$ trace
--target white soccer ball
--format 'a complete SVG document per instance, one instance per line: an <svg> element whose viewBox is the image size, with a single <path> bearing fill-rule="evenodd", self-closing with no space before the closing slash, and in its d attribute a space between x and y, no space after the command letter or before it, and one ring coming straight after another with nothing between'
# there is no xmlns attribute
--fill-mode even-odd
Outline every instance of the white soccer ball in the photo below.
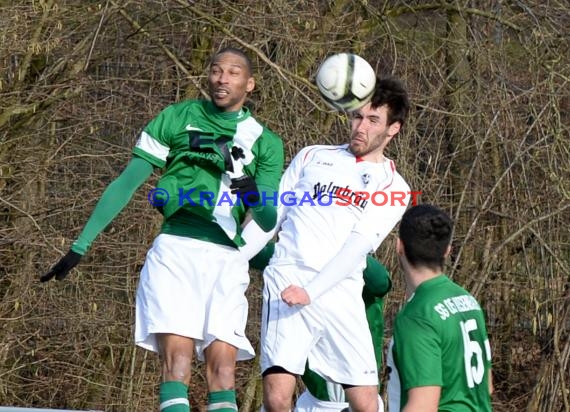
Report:
<svg viewBox="0 0 570 412"><path fill-rule="evenodd" d="M327 104L333 109L348 112L356 110L368 103L374 92L376 81L376 74L370 64L364 59L356 54L348 53L340 53L328 57L320 66L317 72L316 79L316 83L322 97Z"/></svg>

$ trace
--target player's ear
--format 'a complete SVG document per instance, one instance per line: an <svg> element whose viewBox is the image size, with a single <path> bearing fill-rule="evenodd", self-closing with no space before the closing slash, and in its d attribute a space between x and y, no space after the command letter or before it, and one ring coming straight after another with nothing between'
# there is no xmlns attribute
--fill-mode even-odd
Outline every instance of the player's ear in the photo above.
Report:
<svg viewBox="0 0 570 412"><path fill-rule="evenodd" d="M247 82L246 89L246 90L248 93L252 92L255 87L255 80L253 77L249 77Z"/></svg>
<svg viewBox="0 0 570 412"><path fill-rule="evenodd" d="M404 253L403 243L402 242L400 238L398 237L396 240L396 251L398 256L402 256Z"/></svg>
<svg viewBox="0 0 570 412"><path fill-rule="evenodd" d="M452 249L452 248L451 244L449 244L446 249L444 256L444 258L448 258L450 256Z"/></svg>
<svg viewBox="0 0 570 412"><path fill-rule="evenodd" d="M397 121L388 126L388 135L393 137L394 136L400 131L401 127L401 123L398 121Z"/></svg>

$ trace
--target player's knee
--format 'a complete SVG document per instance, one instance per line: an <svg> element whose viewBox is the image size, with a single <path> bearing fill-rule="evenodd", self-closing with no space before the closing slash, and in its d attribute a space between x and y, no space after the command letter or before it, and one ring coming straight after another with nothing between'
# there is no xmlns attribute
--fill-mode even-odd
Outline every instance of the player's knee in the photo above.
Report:
<svg viewBox="0 0 570 412"><path fill-rule="evenodd" d="M171 351L173 352L165 353L161 359L162 363L162 369L163 379L166 381L180 381L189 384L191 372L192 353L191 355L183 351Z"/></svg>
<svg viewBox="0 0 570 412"><path fill-rule="evenodd" d="M345 392L349 400L351 412L378 412L379 408L378 402L379 398L376 388L371 386L369 387L360 387L350 386L345 388Z"/></svg>
<svg viewBox="0 0 570 412"><path fill-rule="evenodd" d="M378 405L374 405L370 403L358 403L354 405L351 405L350 409L347 409L351 412L377 412L378 410Z"/></svg>
<svg viewBox="0 0 570 412"><path fill-rule="evenodd" d="M263 404L267 412L287 412L291 410L292 404L292 391L294 390L295 376L287 371L283 368L278 366L274 366L267 369L263 372L263 386L264 390L263 399Z"/></svg>
<svg viewBox="0 0 570 412"><path fill-rule="evenodd" d="M234 388L235 384L235 368L233 365L223 364L216 364L212 365L208 365L207 368L208 375L207 378L210 388L214 388L217 390L229 390Z"/></svg>
<svg viewBox="0 0 570 412"><path fill-rule="evenodd" d="M277 391L273 391L269 393L264 393L263 406L266 412L287 412L291 410L292 402L291 397Z"/></svg>

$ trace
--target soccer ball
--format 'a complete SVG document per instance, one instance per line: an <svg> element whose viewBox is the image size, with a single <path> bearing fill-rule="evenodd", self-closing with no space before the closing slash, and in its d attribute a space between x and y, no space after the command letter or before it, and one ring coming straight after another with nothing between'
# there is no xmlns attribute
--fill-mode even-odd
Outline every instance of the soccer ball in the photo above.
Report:
<svg viewBox="0 0 570 412"><path fill-rule="evenodd" d="M317 72L316 79L316 83L322 97L327 104L333 109L348 112L356 110L367 104L373 94L376 82L376 75L372 67L366 60L359 56L351 53L340 53L328 57L320 66Z"/></svg>

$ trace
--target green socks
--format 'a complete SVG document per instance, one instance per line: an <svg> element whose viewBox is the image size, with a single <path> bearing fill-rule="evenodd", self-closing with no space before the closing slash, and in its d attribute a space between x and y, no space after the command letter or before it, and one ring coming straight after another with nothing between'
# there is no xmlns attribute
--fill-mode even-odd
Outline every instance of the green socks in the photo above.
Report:
<svg viewBox="0 0 570 412"><path fill-rule="evenodd" d="M160 412L190 412L190 409L188 397L188 386L181 382L177 381L168 381L160 384L159 398L160 404Z"/></svg>
<svg viewBox="0 0 570 412"><path fill-rule="evenodd" d="M224 391L209 392L208 397L208 404L207 411L226 412L238 412L235 390L226 390Z"/></svg>
<svg viewBox="0 0 570 412"><path fill-rule="evenodd" d="M160 402L160 412L190 412L188 396L188 386L181 382L177 381L168 381L160 384L159 398ZM208 402L207 411L226 412L238 412L235 390L226 390L224 391L209 392L208 397Z"/></svg>

